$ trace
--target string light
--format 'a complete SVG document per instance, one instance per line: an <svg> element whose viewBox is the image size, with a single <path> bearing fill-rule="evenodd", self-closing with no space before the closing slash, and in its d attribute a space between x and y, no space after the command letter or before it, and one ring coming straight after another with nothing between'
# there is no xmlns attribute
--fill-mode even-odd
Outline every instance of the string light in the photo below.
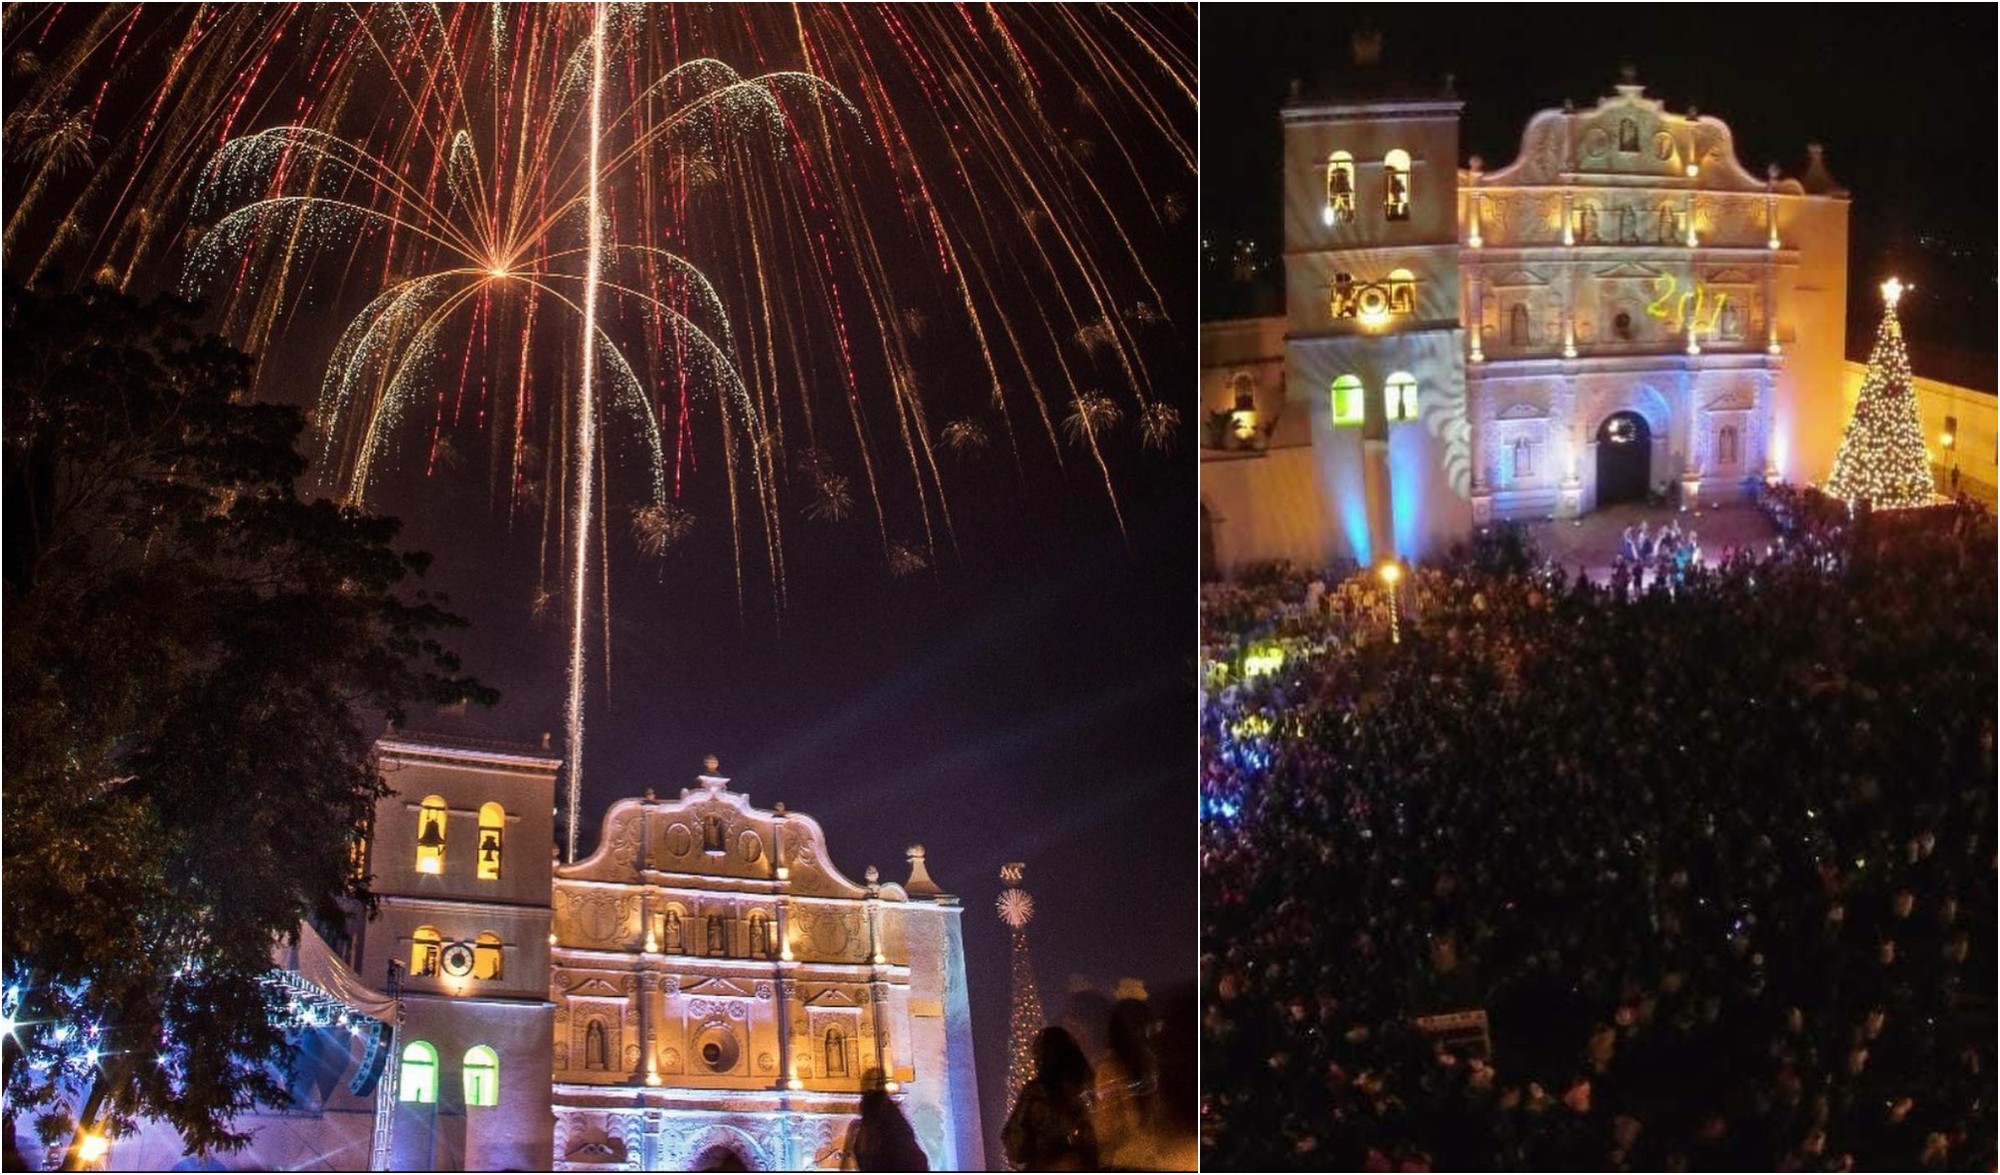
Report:
<svg viewBox="0 0 2000 1175"><path fill-rule="evenodd" d="M1936 499L1907 353L1895 307L1907 287L1892 276L1880 286L1885 309L1867 371L1826 487L1828 494L1851 503L1866 499L1875 510L1896 510L1931 505Z"/></svg>

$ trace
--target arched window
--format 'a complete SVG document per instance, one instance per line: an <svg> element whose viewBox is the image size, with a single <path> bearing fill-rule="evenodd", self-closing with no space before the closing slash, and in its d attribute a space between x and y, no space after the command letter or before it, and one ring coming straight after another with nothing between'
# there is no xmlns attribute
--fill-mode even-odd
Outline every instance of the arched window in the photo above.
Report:
<svg viewBox="0 0 2000 1175"><path fill-rule="evenodd" d="M437 875L443 872L446 826L448 811L446 803L442 797L433 795L425 798L420 805L416 860L415 867L418 873Z"/></svg>
<svg viewBox="0 0 2000 1175"><path fill-rule="evenodd" d="M503 941L495 934L486 932L478 935L474 947L474 961L473 978L485 980L496 980L503 977Z"/></svg>
<svg viewBox="0 0 2000 1175"><path fill-rule="evenodd" d="M848 1063L845 1032L839 1027L829 1027L824 1035L824 1074L829 1077L844 1077L848 1075Z"/></svg>
<svg viewBox="0 0 2000 1175"><path fill-rule="evenodd" d="M751 953L758 957L769 957L769 918L761 911L752 911L748 917L749 936Z"/></svg>
<svg viewBox="0 0 2000 1175"><path fill-rule="evenodd" d="M1408 421L1418 419L1417 382L1414 376L1406 372L1398 372L1390 375L1385 383L1385 418L1390 421Z"/></svg>
<svg viewBox="0 0 2000 1175"><path fill-rule="evenodd" d="M1533 447L1529 438L1521 437L1514 441L1512 447L1512 480L1517 482L1531 479L1534 475L1533 460Z"/></svg>
<svg viewBox="0 0 2000 1175"><path fill-rule="evenodd" d="M602 1019L593 1018L586 1026L585 1041L585 1069L608 1069L605 1025Z"/></svg>
<svg viewBox="0 0 2000 1175"><path fill-rule="evenodd" d="M435 1048L425 1041L417 1040L408 1044L403 1051L398 1078L398 1095L400 1101L427 1104L435 1104L437 1097L438 1060Z"/></svg>
<svg viewBox="0 0 2000 1175"><path fill-rule="evenodd" d="M1511 309L1509 319L1510 343L1515 346L1529 346L1532 342L1529 311L1525 303L1516 303Z"/></svg>
<svg viewBox="0 0 2000 1175"><path fill-rule="evenodd" d="M1402 314L1406 315L1415 314L1416 277L1408 268L1396 268L1391 271L1388 278L1388 291L1389 309L1392 314Z"/></svg>
<svg viewBox="0 0 2000 1175"><path fill-rule="evenodd" d="M502 847L505 819L504 809L498 803L486 803L480 808L477 856L477 878L483 880L499 879L501 873Z"/></svg>
<svg viewBox="0 0 2000 1175"><path fill-rule="evenodd" d="M723 824L720 819L713 817L706 817L702 820L704 852L711 854L725 853Z"/></svg>
<svg viewBox="0 0 2000 1175"><path fill-rule="evenodd" d="M438 974L442 941L441 936L435 927L426 925L418 927L413 934L410 963L410 972L413 977L432 976Z"/></svg>
<svg viewBox="0 0 2000 1175"><path fill-rule="evenodd" d="M1344 375L1334 380L1332 387L1332 412L1334 425L1358 425L1363 422L1365 410L1364 403L1364 389L1359 378L1352 375Z"/></svg>
<svg viewBox="0 0 2000 1175"><path fill-rule="evenodd" d="M1330 156L1327 171L1327 200L1321 218L1325 225L1352 223L1356 217L1356 187L1354 163L1351 155L1345 151L1336 151Z"/></svg>
<svg viewBox="0 0 2000 1175"><path fill-rule="evenodd" d="M710 915L706 921L706 945L708 954L718 956L725 954L725 943L724 922L720 916Z"/></svg>
<svg viewBox="0 0 2000 1175"><path fill-rule="evenodd" d="M1637 153L1640 149L1639 131L1635 121L1629 117L1620 120L1619 129L1619 149L1621 153Z"/></svg>
<svg viewBox="0 0 2000 1175"><path fill-rule="evenodd" d="M1717 462L1723 466L1735 466L1739 460L1739 431L1733 426L1723 426L1717 434Z"/></svg>
<svg viewBox="0 0 2000 1175"><path fill-rule="evenodd" d="M467 1050L463 1063L464 1103L469 1107L496 1107L499 1099L498 1071L499 1059L496 1052L490 1046L478 1045Z"/></svg>
<svg viewBox="0 0 2000 1175"><path fill-rule="evenodd" d="M1392 149L1384 156L1384 211L1386 220L1403 221L1409 218L1411 191L1411 159L1408 153L1401 149Z"/></svg>

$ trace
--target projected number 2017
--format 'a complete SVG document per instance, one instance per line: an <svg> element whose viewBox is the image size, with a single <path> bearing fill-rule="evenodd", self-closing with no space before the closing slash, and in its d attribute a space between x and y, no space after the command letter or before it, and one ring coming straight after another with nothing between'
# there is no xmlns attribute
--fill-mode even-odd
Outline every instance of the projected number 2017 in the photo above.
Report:
<svg viewBox="0 0 2000 1175"><path fill-rule="evenodd" d="M1669 322L1674 333L1679 333L1691 324L1695 332L1713 335L1721 322L1724 308L1729 299L1727 294L1717 294L1710 302L1708 290L1697 283L1693 290L1680 291L1678 277L1662 273L1653 279L1657 296L1645 309L1650 317ZM1704 322L1704 310L1708 316Z"/></svg>

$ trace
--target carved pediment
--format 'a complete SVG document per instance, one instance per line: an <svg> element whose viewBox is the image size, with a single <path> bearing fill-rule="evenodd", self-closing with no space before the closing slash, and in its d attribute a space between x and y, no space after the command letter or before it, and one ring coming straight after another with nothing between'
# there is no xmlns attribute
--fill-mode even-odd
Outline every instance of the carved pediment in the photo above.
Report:
<svg viewBox="0 0 2000 1175"><path fill-rule="evenodd" d="M586 979L581 983L566 992L570 996L621 998L623 994L616 986L604 979L593 977Z"/></svg>
<svg viewBox="0 0 2000 1175"><path fill-rule="evenodd" d="M1607 268L1594 271L1593 276L1599 279L1650 279L1663 273L1661 269L1630 261L1624 261Z"/></svg>
<svg viewBox="0 0 2000 1175"><path fill-rule="evenodd" d="M733 998L749 998L753 993L751 989L737 984L727 979L716 977L708 977L692 983L683 984L681 990L686 995Z"/></svg>
<svg viewBox="0 0 2000 1175"><path fill-rule="evenodd" d="M1546 410L1534 403L1518 402L1497 413L1496 420L1540 420L1548 418Z"/></svg>
<svg viewBox="0 0 2000 1175"><path fill-rule="evenodd" d="M1755 405L1754 395L1742 389L1733 389L1718 395L1703 406L1707 412L1742 411L1752 409Z"/></svg>
<svg viewBox="0 0 2000 1175"><path fill-rule="evenodd" d="M1757 279L1745 270L1734 268L1728 268L1706 274L1705 281L1711 285L1744 285L1753 284Z"/></svg>
<svg viewBox="0 0 2000 1175"><path fill-rule="evenodd" d="M817 993L807 998L806 1003L811 1006L844 1006L849 1007L858 1006L856 1000L843 990L829 987L822 989Z"/></svg>
<svg viewBox="0 0 2000 1175"><path fill-rule="evenodd" d="M1539 287L1549 285L1548 281L1525 269L1517 268L1512 270L1503 271L1491 280L1496 288Z"/></svg>

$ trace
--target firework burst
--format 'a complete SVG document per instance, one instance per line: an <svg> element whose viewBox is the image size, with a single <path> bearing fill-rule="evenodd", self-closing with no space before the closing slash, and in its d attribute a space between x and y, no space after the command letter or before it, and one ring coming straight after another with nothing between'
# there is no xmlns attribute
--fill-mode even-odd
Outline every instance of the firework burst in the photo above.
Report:
<svg viewBox="0 0 2000 1175"><path fill-rule="evenodd" d="M737 599L761 578L775 611L786 606L784 520L869 518L891 575L930 568L957 542L937 448L979 448L986 437L1063 462L1058 412L1067 400L1088 423L1070 436L1096 460L1128 414L1150 445L1149 381L1128 306L1167 304L1144 261L1186 207L1170 197L1193 180L1194 16L1189 8L809 6L805 7L595 5L9 5L0 19L9 64L5 144L24 179L9 187L3 261L23 281L57 270L143 288L172 278L210 296L223 329L262 357L260 394L284 399L298 370L322 371L315 403L321 478L349 502L386 493L391 469L466 476L482 468L509 521L541 527L545 554L534 611L567 594L575 665L582 664L586 608L609 639L602 522L623 499L640 549L669 553L686 538L684 497L711 494L717 531L730 534ZM917 373L948 365L978 411L940 428ZM311 328L331 310L349 325L331 347ZM786 475L796 453L820 453L802 479Z"/></svg>

